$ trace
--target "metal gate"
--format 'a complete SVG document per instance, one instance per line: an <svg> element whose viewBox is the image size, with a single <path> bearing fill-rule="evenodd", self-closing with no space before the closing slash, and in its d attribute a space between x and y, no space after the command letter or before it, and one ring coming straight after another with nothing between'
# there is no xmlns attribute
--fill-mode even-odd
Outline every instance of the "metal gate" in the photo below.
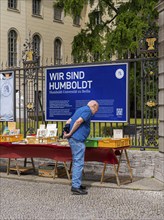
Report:
<svg viewBox="0 0 164 220"><path fill-rule="evenodd" d="M112 132L114 128L123 128L124 134L130 136L133 146L143 149L148 148L158 148L158 73L157 44L155 44L156 38L148 37L141 41L140 51L140 56L135 56L130 59L123 59L105 63L118 63L129 62L129 115L127 123L92 123L90 136L95 137L112 136ZM15 76L15 92L14 99L15 121L17 122L17 126L25 136L29 133L35 133L40 124L46 124L45 117L45 69L51 66L39 66L38 59L25 59L23 63L23 68L19 68L0 70L0 74L2 72L13 71ZM62 133L64 122L56 122L58 127L58 136ZM0 122L0 133L2 133L4 125L8 122ZM30 50L28 56L31 57ZM97 64L101 65L101 61Z"/></svg>

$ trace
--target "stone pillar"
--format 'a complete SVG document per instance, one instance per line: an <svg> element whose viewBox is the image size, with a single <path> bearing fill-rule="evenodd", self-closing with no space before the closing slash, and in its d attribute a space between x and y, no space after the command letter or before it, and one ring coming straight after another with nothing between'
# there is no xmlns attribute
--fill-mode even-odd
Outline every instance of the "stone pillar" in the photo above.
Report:
<svg viewBox="0 0 164 220"><path fill-rule="evenodd" d="M157 8L159 13L159 64L159 101L158 99L159 105L159 153L157 157L156 156L155 164L154 177L164 182L164 2L163 0L159 0Z"/></svg>

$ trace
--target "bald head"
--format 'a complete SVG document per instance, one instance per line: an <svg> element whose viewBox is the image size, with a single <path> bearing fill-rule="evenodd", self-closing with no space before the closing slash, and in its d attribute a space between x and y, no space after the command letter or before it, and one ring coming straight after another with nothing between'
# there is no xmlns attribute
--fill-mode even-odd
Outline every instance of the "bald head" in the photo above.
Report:
<svg viewBox="0 0 164 220"><path fill-rule="evenodd" d="M90 101L89 101L87 105L89 106L92 112L92 114L94 114L98 111L99 105L97 101L93 100L92 100Z"/></svg>

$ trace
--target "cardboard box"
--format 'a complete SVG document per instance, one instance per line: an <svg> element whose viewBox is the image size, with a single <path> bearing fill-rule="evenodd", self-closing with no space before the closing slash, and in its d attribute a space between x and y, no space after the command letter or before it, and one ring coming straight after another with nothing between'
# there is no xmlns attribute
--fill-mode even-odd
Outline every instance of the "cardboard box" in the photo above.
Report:
<svg viewBox="0 0 164 220"><path fill-rule="evenodd" d="M55 165L54 163L47 163L39 165L38 170L38 175L42 177L50 177L50 178L54 177L55 174L55 177L59 177L66 176L66 172L64 167L63 164L58 164L57 167L57 171L58 172L54 173Z"/></svg>
<svg viewBox="0 0 164 220"><path fill-rule="evenodd" d="M49 163L47 164L43 164L39 165L38 170L38 175L44 177L53 177L54 175L54 171L55 167L54 163Z"/></svg>

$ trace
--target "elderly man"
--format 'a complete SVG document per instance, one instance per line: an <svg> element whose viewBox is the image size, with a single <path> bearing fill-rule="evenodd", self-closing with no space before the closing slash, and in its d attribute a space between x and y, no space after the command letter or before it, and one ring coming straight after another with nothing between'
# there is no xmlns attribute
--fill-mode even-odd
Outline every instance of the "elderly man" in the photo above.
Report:
<svg viewBox="0 0 164 220"><path fill-rule="evenodd" d="M93 100L90 100L87 105L79 108L80 109L77 109L73 116L66 122L66 125L70 124L70 130L68 133L64 132L64 138L68 138L72 153L72 160L73 164L72 171L72 186L71 190L74 194L79 195L83 195L87 194L87 191L85 190L85 186L81 185L82 175L82 171L84 166L85 146L85 141L89 135L90 131L90 121L92 116L98 111L99 105L97 101Z"/></svg>

